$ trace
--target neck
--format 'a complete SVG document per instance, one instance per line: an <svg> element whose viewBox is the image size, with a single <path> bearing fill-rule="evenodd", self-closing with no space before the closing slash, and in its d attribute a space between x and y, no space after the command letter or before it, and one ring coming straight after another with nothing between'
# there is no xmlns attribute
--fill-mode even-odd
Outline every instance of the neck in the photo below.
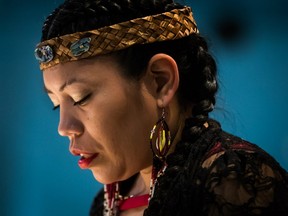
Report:
<svg viewBox="0 0 288 216"><path fill-rule="evenodd" d="M133 195L135 196L147 194L149 193L150 183L151 176L152 170L152 166L150 166L140 171L139 175L136 180L128 195Z"/></svg>

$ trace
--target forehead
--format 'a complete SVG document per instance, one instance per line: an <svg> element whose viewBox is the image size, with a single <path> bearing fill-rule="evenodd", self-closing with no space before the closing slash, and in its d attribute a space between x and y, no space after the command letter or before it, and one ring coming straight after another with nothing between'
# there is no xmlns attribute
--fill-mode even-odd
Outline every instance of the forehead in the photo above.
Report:
<svg viewBox="0 0 288 216"><path fill-rule="evenodd" d="M99 57L95 58L79 60L57 65L47 69L43 70L43 78L45 87L49 88L49 86L53 84L58 86L63 85L63 81L65 83L77 80L88 80L86 81L92 80L95 78L107 78L108 73L110 77L114 75L117 76L120 74L120 67L114 59L114 58L108 56Z"/></svg>
<svg viewBox="0 0 288 216"><path fill-rule="evenodd" d="M112 57L107 56L101 56L101 57L86 59L79 60L77 61L73 61L62 64L58 64L50 68L45 69L43 72L44 81L47 77L47 79L57 78L57 79L61 78L64 79L68 77L73 77L77 78L86 77L87 75L91 76L96 75L98 71L109 70L120 71L120 67L117 63Z"/></svg>

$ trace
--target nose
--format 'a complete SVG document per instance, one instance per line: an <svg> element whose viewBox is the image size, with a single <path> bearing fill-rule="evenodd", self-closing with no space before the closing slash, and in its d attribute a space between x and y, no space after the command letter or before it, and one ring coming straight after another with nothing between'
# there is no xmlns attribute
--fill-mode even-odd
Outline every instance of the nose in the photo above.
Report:
<svg viewBox="0 0 288 216"><path fill-rule="evenodd" d="M77 114L77 112L73 108L75 107L69 107L61 106L60 109L60 113L58 129L58 133L62 136L72 137L73 136L78 136L82 134L84 130L84 127L81 121L81 119Z"/></svg>

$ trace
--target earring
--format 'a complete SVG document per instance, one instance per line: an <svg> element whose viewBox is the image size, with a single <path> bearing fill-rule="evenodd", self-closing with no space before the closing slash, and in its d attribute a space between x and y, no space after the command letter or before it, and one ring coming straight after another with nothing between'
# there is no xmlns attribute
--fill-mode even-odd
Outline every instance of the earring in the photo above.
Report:
<svg viewBox="0 0 288 216"><path fill-rule="evenodd" d="M163 108L161 117L154 126L152 130L151 129L150 140L150 146L152 150L154 155L158 157L159 159L164 160L171 146L171 138L170 131L168 125L165 120L165 109ZM155 143L155 145L152 144Z"/></svg>

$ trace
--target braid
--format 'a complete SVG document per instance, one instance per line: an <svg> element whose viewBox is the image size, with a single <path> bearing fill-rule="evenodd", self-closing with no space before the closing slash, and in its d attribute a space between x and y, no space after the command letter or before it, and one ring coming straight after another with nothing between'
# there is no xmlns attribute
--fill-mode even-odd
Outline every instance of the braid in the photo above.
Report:
<svg viewBox="0 0 288 216"><path fill-rule="evenodd" d="M214 134L221 130L220 125L215 121L209 119L207 121L210 126L209 128L202 126L200 136L196 136L193 129L195 126L195 118L190 118L186 120L182 135L182 140L177 144L174 152L168 156L166 161L168 165L164 175L158 178L157 189L152 199L150 200L148 209L145 209L144 216L172 215L179 215L179 210L177 205L181 202L183 209L191 209L191 205L194 203L199 203L199 200L191 200L191 194L193 194L193 199L200 199L204 189L200 187L199 182L203 183L205 177L205 173L198 173L197 171L202 162L203 157L207 151L208 153L212 147L211 142L214 142ZM198 208L202 206L193 206L193 208ZM189 215L189 212L185 212L185 215ZM190 198L185 199L185 195ZM172 195L174 199L170 199Z"/></svg>
<svg viewBox="0 0 288 216"><path fill-rule="evenodd" d="M183 71L182 76L180 73L180 80L182 78L182 84L180 84L180 93L182 93L185 101L182 101L183 104L187 103L189 107L193 104L192 114L194 125L191 125L190 131L192 132L192 136L198 137L201 133L203 128L203 124L208 120L209 114L214 108L216 102L215 95L218 89L217 76L217 70L215 61L212 56L208 52L208 47L206 41L200 36L195 34L190 36L191 38L189 42L192 52L188 53L186 58L180 64L179 70Z"/></svg>
<svg viewBox="0 0 288 216"><path fill-rule="evenodd" d="M47 17L42 30L42 41L67 34L95 29L121 22L122 22L140 17L156 14L168 11L172 8L181 8L182 6L170 0L153 0L155 1L147 0L76 0L66 0L65 2L52 12L52 14Z"/></svg>
<svg viewBox="0 0 288 216"><path fill-rule="evenodd" d="M181 39L161 42L143 45L136 45L120 51L111 54L123 69L123 73L128 77L139 78L145 70L151 57L158 53L165 53L175 59L179 70L180 82L177 97L181 106L185 109L192 107L192 117L186 121L182 136L182 141L177 144L174 152L166 158L168 166L164 176L160 177L158 183L155 195L149 204L149 208L144 213L148 215L157 215L158 209L165 209L169 211L169 215L177 215L175 206L169 202L169 195L176 195L182 192L182 197L191 193L186 191L185 184L191 182L186 180L187 176L183 174L187 168L186 161L193 161L193 167L199 166L200 161L195 161L196 156L204 153L209 146L205 141L203 134L208 131L204 123L215 124L209 118L209 114L213 109L216 102L215 95L218 89L216 67L216 63L212 57L208 52L208 47L206 41L198 34L193 34L189 36ZM42 36L42 41L55 37L81 31L86 31L141 17L165 12L178 8L183 8L183 6L172 1L174 0L67 0L48 17L43 27ZM168 205L160 208L160 202ZM209 138L213 135L204 134ZM196 146L192 151L190 146Z"/></svg>
<svg viewBox="0 0 288 216"><path fill-rule="evenodd" d="M218 88L217 82L216 79L216 65L214 60L208 52L207 47L199 46L198 53L197 52L198 67L201 72L202 70L202 73L200 73L200 78L202 85L200 89L199 88L197 94L198 92L199 103L195 106L194 107L193 111L193 115L197 116L198 115L206 115L213 110L215 103L215 94Z"/></svg>
<svg viewBox="0 0 288 216"><path fill-rule="evenodd" d="M215 122L208 118L208 114L213 110L215 103L215 97L218 87L216 79L216 64L213 58L208 52L208 46L204 39L198 35L191 35L186 44L190 45L190 52L186 52L183 58L178 60L180 75L180 94L184 104L193 103L192 117L186 120L182 135L181 141L177 144L174 152L166 158L168 166L165 172L165 175L159 178L157 188L157 193L150 202L149 206L144 215L177 215L177 208L173 201L182 198L183 206L193 204L193 200L184 198L193 192L195 198L200 198L202 192L200 187L190 188L193 183L197 186L197 181L201 182L202 179L196 179L196 169L200 166L202 157L209 149L210 143L205 140L212 140L213 134L215 130L220 130L220 126ZM187 168L193 175L189 177L185 175ZM213 129L209 129L204 124L206 121ZM169 199L172 195L176 199ZM184 203L188 201L189 203Z"/></svg>
<svg viewBox="0 0 288 216"><path fill-rule="evenodd" d="M47 40L51 37L49 37L51 33L50 32L51 27L54 26L53 23L62 6L60 6L54 10L46 19L42 28L42 36L41 41Z"/></svg>
<svg viewBox="0 0 288 216"><path fill-rule="evenodd" d="M194 34L190 36L176 41L163 43L160 49L158 44L158 53L163 52L172 56L177 63L180 74L179 96L180 104L189 107L193 103L192 117L186 120L184 129L182 133L182 140L177 144L174 152L166 158L168 166L164 176L160 177L157 186L157 191L149 204L149 208L146 210L144 215L177 215L177 207L173 205L173 200L177 199L178 194L184 200L183 196L191 194L191 191L187 191L190 185L184 185L189 184L198 179L187 179L187 169L191 170L191 173L195 173L196 167L200 165L201 155L208 151L210 143L205 140L212 139L215 130L220 130L220 126L214 121L209 119L209 114L213 109L216 101L215 96L218 89L216 69L216 64L213 58L208 52L208 47L206 41L199 35ZM192 188L196 198L201 196L201 188ZM215 129L209 129L203 124L206 122ZM169 199L172 195L176 199ZM192 200L186 199L192 202Z"/></svg>

